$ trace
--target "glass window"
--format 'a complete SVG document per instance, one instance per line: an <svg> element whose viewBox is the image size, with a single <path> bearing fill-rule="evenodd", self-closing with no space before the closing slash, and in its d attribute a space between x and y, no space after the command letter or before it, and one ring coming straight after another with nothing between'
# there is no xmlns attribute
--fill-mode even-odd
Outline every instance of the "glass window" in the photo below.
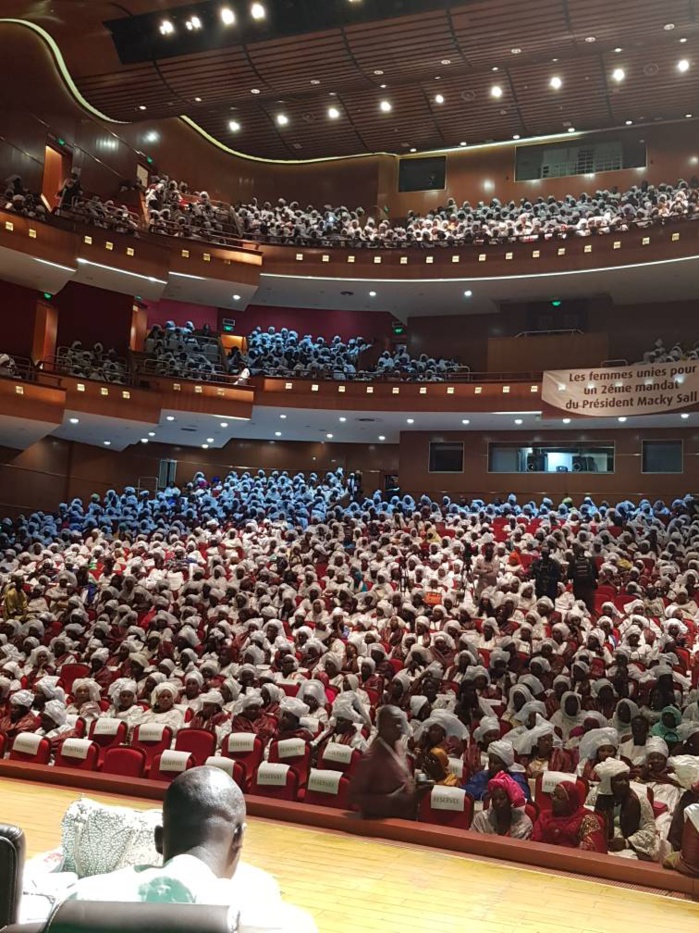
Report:
<svg viewBox="0 0 699 933"><path fill-rule="evenodd" d="M463 473L463 443L430 442L429 455L429 473Z"/></svg>
<svg viewBox="0 0 699 933"><path fill-rule="evenodd" d="M531 446L521 446L517 444L491 444L489 448L489 473L523 473L527 472L548 473L614 473L614 445L589 446L565 443Z"/></svg>
<svg viewBox="0 0 699 933"><path fill-rule="evenodd" d="M643 440L642 454L642 473L683 473L683 445L681 440L667 441Z"/></svg>

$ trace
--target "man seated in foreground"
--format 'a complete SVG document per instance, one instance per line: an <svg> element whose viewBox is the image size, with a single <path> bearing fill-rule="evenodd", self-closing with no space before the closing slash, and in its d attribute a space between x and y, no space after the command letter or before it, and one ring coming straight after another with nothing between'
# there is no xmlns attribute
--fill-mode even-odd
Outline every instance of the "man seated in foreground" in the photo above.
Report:
<svg viewBox="0 0 699 933"><path fill-rule="evenodd" d="M87 901L112 901L218 905L231 906L231 927L238 933L317 933L316 925L309 915L261 889L246 896L234 879L242 850L246 810L242 792L229 776L220 769L203 766L185 771L169 785L163 803L163 825L155 829L155 846L165 861L162 867L138 866L80 880L70 890L68 899Z"/></svg>

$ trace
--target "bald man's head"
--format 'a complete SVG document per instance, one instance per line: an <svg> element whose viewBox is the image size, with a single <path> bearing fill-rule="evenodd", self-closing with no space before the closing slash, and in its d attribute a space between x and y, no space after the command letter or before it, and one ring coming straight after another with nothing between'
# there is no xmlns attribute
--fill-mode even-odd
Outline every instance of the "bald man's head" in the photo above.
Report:
<svg viewBox="0 0 699 933"><path fill-rule="evenodd" d="M219 877L232 877L239 858L245 825L246 808L242 792L228 774L219 768L204 766L184 771L169 786L163 802L163 826L156 831L156 846L166 861L178 855L192 854L206 862Z"/></svg>

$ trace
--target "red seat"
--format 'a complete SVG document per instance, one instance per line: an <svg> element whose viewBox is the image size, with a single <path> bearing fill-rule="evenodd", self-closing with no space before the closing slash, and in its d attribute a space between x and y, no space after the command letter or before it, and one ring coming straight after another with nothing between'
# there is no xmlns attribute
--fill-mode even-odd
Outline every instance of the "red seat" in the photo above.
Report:
<svg viewBox="0 0 699 933"><path fill-rule="evenodd" d="M105 774L112 774L138 778L145 777L147 761L146 754L142 748L122 747L112 747L105 749L103 759L101 771Z"/></svg>
<svg viewBox="0 0 699 933"><path fill-rule="evenodd" d="M428 793L424 794L420 803L418 817L419 821L436 825L446 826L468 830L471 825L473 813L473 798L460 788L437 785Z"/></svg>
<svg viewBox="0 0 699 933"><path fill-rule="evenodd" d="M349 746L340 743L328 742L325 746L318 762L320 768L340 772L344 774L349 774L353 771L361 757L361 753L357 749L353 749Z"/></svg>
<svg viewBox="0 0 699 933"><path fill-rule="evenodd" d="M298 693L300 686L300 682L279 681L277 684L284 692L288 696L295 697Z"/></svg>
<svg viewBox="0 0 699 933"><path fill-rule="evenodd" d="M127 725L125 721L109 717L100 717L90 723L88 736L98 747L98 768L103 764L106 750L125 744L127 736Z"/></svg>
<svg viewBox="0 0 699 933"><path fill-rule="evenodd" d="M150 771L155 757L171 747L172 739L172 728L154 723L148 723L135 728L131 745L135 748L140 748L146 753L146 774Z"/></svg>
<svg viewBox="0 0 699 933"><path fill-rule="evenodd" d="M40 737L33 733L19 733L13 741L9 756L11 761L29 762L37 764L48 764L50 759L51 749L51 745L50 740L44 737ZM6 738L3 734L3 740Z"/></svg>
<svg viewBox="0 0 699 933"><path fill-rule="evenodd" d="M221 751L222 756L233 759L244 767L245 785L248 789L254 773L262 760L264 748L261 739L253 733L240 732L242 733L230 733L223 741Z"/></svg>
<svg viewBox="0 0 699 933"><path fill-rule="evenodd" d="M564 781L576 783L584 800L587 796L588 790L588 785L587 781L580 777L568 773L547 771L539 774L536 778L534 796L534 801L541 811L547 811L551 809L551 796L557 784Z"/></svg>
<svg viewBox="0 0 699 933"><path fill-rule="evenodd" d="M86 720L81 717L78 717L75 724L74 731L74 737L82 738L85 737L86 729Z"/></svg>
<svg viewBox="0 0 699 933"><path fill-rule="evenodd" d="M350 784L349 779L335 770L311 769L309 773L308 782L304 797L305 803L345 810L349 809L347 800Z"/></svg>
<svg viewBox="0 0 699 933"><path fill-rule="evenodd" d="M183 728L178 731L175 746L175 751L186 751L191 753L195 760L197 766L203 765L207 758L214 754L216 745L216 736L213 732L197 729Z"/></svg>
<svg viewBox="0 0 699 933"><path fill-rule="evenodd" d="M79 663L68 663L61 666L58 684L65 690L66 694L72 694L72 690L73 684L76 679L90 677L91 670L88 665Z"/></svg>
<svg viewBox="0 0 699 933"><path fill-rule="evenodd" d="M277 762L262 762L256 771L251 782L251 793L258 796L273 797L280 800L293 801L298 798L299 786L299 775L293 767Z"/></svg>
<svg viewBox="0 0 699 933"><path fill-rule="evenodd" d="M297 773L300 787L305 786L310 766L310 745L301 739L289 739L287 740L275 740L270 744L268 762L273 763L280 763L292 766Z"/></svg>
<svg viewBox="0 0 699 933"><path fill-rule="evenodd" d="M5 733L0 733L0 759L4 756L5 749L7 742L7 738Z"/></svg>
<svg viewBox="0 0 699 933"><path fill-rule="evenodd" d="M217 767L225 771L242 790L245 791L245 783L246 779L245 770L242 764L234 759L223 756L211 756L205 761L206 766Z"/></svg>
<svg viewBox="0 0 699 933"><path fill-rule="evenodd" d="M191 753L185 751L165 750L154 758L150 771L149 777L154 780L170 783L183 771L188 770L196 765L195 759Z"/></svg>
<svg viewBox="0 0 699 933"><path fill-rule="evenodd" d="M97 744L88 739L68 738L61 742L56 753L55 766L79 770L92 771L96 770L99 750Z"/></svg>

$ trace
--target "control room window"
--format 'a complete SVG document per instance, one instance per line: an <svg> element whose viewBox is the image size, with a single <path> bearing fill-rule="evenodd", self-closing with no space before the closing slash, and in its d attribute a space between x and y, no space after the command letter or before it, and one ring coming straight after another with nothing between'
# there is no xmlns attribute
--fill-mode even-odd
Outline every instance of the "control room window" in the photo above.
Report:
<svg viewBox="0 0 699 933"><path fill-rule="evenodd" d="M431 442L429 452L429 473L463 473L463 453L464 447L463 443Z"/></svg>
<svg viewBox="0 0 699 933"><path fill-rule="evenodd" d="M683 444L681 440L662 441L652 440L643 441L642 458L642 473L674 473L678 474L683 472Z"/></svg>

